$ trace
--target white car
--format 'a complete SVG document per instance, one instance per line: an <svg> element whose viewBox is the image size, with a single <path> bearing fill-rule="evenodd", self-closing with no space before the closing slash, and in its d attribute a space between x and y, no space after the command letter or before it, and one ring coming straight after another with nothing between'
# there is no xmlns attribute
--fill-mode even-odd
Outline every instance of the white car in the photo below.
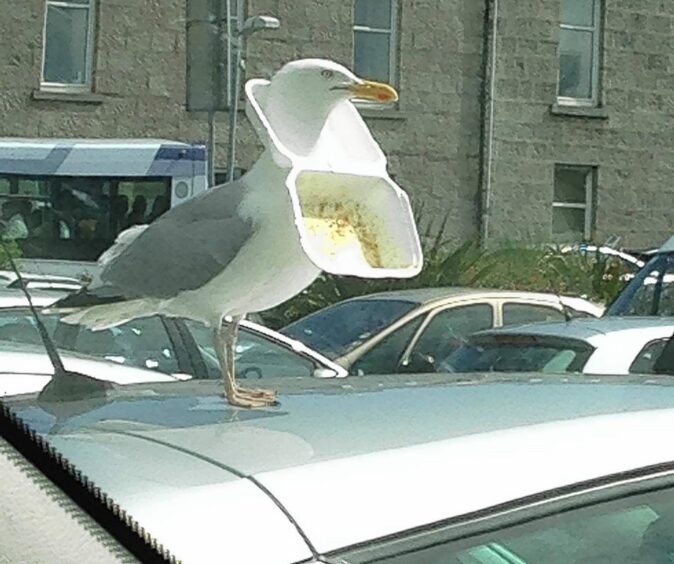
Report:
<svg viewBox="0 0 674 564"><path fill-rule="evenodd" d="M439 372L525 372L603 374L623 375L633 373L649 374L657 372L656 363L667 344L674 334L674 318L605 317L598 319L578 319L563 323L538 323L477 333L468 339L467 343L441 361L438 368ZM674 374L673 365L668 373Z"/></svg>
<svg viewBox="0 0 674 564"><path fill-rule="evenodd" d="M21 394L39 392L52 379L54 369L42 346L7 342L0 342L0 396L10 396ZM167 382L190 379L190 375L177 373L172 375L130 366L122 366L114 362L69 352L62 356L64 367L68 370L91 376L97 379L123 385L147 382Z"/></svg>
<svg viewBox="0 0 674 564"><path fill-rule="evenodd" d="M203 325L189 320L156 316L135 320L109 330L91 331L81 326L62 323L57 315L42 315L42 320L61 354L66 368L101 379L121 384L156 381L171 381L189 379L222 379L219 362L213 348L211 331ZM0 395L39 391L49 380L54 371L45 353L35 320L22 293L15 290L0 289ZM241 324L237 346L237 378L252 380L273 377L304 378L342 378L348 375L346 370L303 344L258 324L245 320ZM48 306L60 297L62 293L46 290L30 290L34 306L38 309Z"/></svg>
<svg viewBox="0 0 674 564"><path fill-rule="evenodd" d="M309 380L310 388L297 388L280 379L280 406L261 410L243 410L226 406L215 383L190 381L171 384L145 384L112 390L107 398L49 406L33 398L9 399L4 405L62 456L60 465L43 463L54 459L47 448L30 451L31 439L14 442L45 473L40 482L24 485L16 496L11 465L1 466L7 502L0 501L0 532L11 523L13 535L0 535L0 553L21 559L28 552L34 562L73 561L78 550L90 561L103 561L105 552L127 550L142 561L255 564L322 563L448 564L597 563L669 562L674 554L674 387L670 382L650 383L636 377L606 377L595 383L574 376L533 384L531 374L504 381L487 378L468 379L435 375L355 378L346 389L339 380ZM0 423L0 435L16 428L6 417ZM47 479L60 480L62 491L42 485ZM60 561L48 558L56 542ZM82 520L75 501L90 512ZM33 483L41 476L29 469Z"/></svg>

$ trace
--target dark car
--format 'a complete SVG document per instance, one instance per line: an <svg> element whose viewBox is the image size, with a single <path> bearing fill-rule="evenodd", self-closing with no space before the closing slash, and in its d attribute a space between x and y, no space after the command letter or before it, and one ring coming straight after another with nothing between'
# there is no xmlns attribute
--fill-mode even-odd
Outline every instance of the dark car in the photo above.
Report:
<svg viewBox="0 0 674 564"><path fill-rule="evenodd" d="M435 370L435 359L443 358L460 346L466 337L475 332L496 327L542 321L563 320L568 317L599 317L603 312L603 308L584 299L540 293L466 288L428 288L374 294L343 301L307 316L283 328L281 333L303 342L349 370L351 374L377 374L407 372L430 372Z"/></svg>

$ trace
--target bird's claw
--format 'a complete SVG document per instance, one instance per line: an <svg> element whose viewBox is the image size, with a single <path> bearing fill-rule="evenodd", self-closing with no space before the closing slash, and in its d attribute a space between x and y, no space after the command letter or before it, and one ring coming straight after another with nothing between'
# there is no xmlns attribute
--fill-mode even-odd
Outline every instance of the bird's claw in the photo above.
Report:
<svg viewBox="0 0 674 564"><path fill-rule="evenodd" d="M257 389L244 388L236 386L235 393L242 395L246 397L257 399L263 399L271 401L275 401L277 395L275 391L266 389Z"/></svg>
<svg viewBox="0 0 674 564"><path fill-rule="evenodd" d="M226 394L226 398L229 404L236 407L251 408L257 408L273 406L279 403L276 398L276 393L271 390L256 389L254 390L236 387L232 394Z"/></svg>

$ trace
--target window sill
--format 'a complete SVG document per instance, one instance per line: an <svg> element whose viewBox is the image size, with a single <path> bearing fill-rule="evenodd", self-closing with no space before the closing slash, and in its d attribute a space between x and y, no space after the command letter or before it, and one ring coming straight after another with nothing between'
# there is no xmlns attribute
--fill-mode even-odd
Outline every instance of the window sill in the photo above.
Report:
<svg viewBox="0 0 674 564"><path fill-rule="evenodd" d="M554 115L576 117L600 119L608 119L608 113L605 107L600 107L578 106L554 103L550 107L550 113Z"/></svg>
<svg viewBox="0 0 674 564"><path fill-rule="evenodd" d="M95 104L99 104L103 103L107 96L89 92L62 92L46 90L35 90L31 93L34 100L47 101L58 101L84 103Z"/></svg>
<svg viewBox="0 0 674 564"><path fill-rule="evenodd" d="M376 109L369 107L356 107L363 118L370 119L400 120L407 120L407 114L397 109L393 108Z"/></svg>

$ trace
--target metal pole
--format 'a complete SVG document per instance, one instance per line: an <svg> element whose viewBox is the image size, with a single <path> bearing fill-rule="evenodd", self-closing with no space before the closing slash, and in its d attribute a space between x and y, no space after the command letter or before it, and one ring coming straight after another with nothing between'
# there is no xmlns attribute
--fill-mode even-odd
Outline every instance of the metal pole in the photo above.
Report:
<svg viewBox="0 0 674 564"><path fill-rule="evenodd" d="M227 106L230 107L232 102L232 56L233 40L232 17L232 11L231 0L226 0L226 20L225 24L227 45L226 56L226 74L227 96Z"/></svg>
<svg viewBox="0 0 674 564"><path fill-rule="evenodd" d="M241 57L241 49L238 45L235 59L236 63L235 70L233 74L233 88L232 101L229 110L229 121L228 160L227 180L230 182L234 179L236 153L236 131L238 107L239 95L239 84Z"/></svg>
<svg viewBox="0 0 674 564"><path fill-rule="evenodd" d="M231 94L229 112L228 151L228 158L227 181L230 182L234 180L234 176L236 155L236 132L238 108L239 96L239 89L243 42L243 35L241 32L243 24L244 14L244 2L241 0L237 0L237 27L233 34L235 41L230 40L230 44L235 49L234 66L230 90Z"/></svg>
<svg viewBox="0 0 674 564"><path fill-rule="evenodd" d="M215 158L214 159L215 151L215 111L208 111L208 142L207 146L208 160L207 164L208 168L208 188L215 186L215 172L214 168Z"/></svg>

